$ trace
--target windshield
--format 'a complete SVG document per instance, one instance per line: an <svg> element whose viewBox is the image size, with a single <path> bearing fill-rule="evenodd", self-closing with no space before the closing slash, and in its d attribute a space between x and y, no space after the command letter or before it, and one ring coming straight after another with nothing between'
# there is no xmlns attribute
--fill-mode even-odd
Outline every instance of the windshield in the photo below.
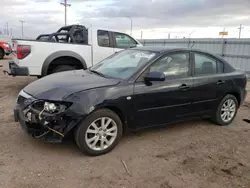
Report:
<svg viewBox="0 0 250 188"><path fill-rule="evenodd" d="M148 51L130 50L125 50L123 51L118 53L105 59L90 69L100 73L106 77L111 77L123 79L126 79L130 77L151 59L157 54Z"/></svg>

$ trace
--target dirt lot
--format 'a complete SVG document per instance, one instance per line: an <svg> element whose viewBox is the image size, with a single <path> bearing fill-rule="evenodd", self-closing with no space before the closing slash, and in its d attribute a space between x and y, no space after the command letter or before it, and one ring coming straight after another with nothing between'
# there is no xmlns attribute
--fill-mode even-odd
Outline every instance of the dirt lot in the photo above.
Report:
<svg viewBox="0 0 250 188"><path fill-rule="evenodd" d="M250 96L240 110L236 119L230 127L219 127L207 121L202 120L170 125L164 128L152 129L126 135L120 143L111 153L98 157L88 157L80 153L74 142L70 141L58 145L48 144L33 139L23 133L18 123L14 123L12 109L19 91L29 83L35 80L35 78L23 77L9 77L4 75L0 71L0 167L0 187L3 188L81 188L85 187L92 188L132 188L136 187L141 188L203 188L207 187L212 188L226 187L227 188L250 187L250 125L242 121L243 118L250 118ZM121 161L125 161L131 174L127 173ZM7 59L0 61L0 63L6 67Z"/></svg>

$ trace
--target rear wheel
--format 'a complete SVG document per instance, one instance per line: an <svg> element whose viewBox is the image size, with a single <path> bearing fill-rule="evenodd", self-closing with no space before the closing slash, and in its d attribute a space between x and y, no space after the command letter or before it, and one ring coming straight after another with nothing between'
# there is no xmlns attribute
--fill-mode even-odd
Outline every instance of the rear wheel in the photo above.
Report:
<svg viewBox="0 0 250 188"><path fill-rule="evenodd" d="M214 121L218 124L223 126L224 125L228 125L233 121L236 116L238 108L238 102L236 98L232 95L228 94L223 98L216 111L215 118L214 116Z"/></svg>
<svg viewBox="0 0 250 188"><path fill-rule="evenodd" d="M0 49L0 59L3 59L5 54L4 50L1 48Z"/></svg>
<svg viewBox="0 0 250 188"><path fill-rule="evenodd" d="M75 133L75 139L77 144L83 153L88 154L86 155L96 156L101 155L107 153L113 149L118 143L120 139L122 136L122 123L118 115L112 111L111 111L107 109L103 109L95 112L91 114L80 124Z"/></svg>
<svg viewBox="0 0 250 188"><path fill-rule="evenodd" d="M60 65L56 67L52 70L52 73L62 72L66 71L75 70L77 69L73 66L67 65Z"/></svg>

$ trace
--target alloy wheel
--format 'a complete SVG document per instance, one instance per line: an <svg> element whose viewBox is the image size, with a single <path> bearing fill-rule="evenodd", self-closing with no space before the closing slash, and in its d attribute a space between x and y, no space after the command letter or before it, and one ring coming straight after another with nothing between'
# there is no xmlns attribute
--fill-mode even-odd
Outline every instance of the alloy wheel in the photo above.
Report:
<svg viewBox="0 0 250 188"><path fill-rule="evenodd" d="M229 99L225 101L222 106L221 111L221 118L224 122L228 122L232 120L236 112L236 105L234 100L230 99Z"/></svg>
<svg viewBox="0 0 250 188"><path fill-rule="evenodd" d="M117 125L114 120L108 117L101 117L92 122L87 129L85 136L85 139L87 146L93 150L98 151L104 150L111 146L115 140L117 136L118 130Z"/></svg>

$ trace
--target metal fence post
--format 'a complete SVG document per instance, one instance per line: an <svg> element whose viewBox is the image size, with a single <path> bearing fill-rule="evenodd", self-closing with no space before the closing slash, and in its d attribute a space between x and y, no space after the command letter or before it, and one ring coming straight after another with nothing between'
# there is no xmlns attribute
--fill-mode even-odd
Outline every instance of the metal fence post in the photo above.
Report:
<svg viewBox="0 0 250 188"><path fill-rule="evenodd" d="M225 46L226 40L224 39L222 39L222 43L221 54L222 58L224 55Z"/></svg>

